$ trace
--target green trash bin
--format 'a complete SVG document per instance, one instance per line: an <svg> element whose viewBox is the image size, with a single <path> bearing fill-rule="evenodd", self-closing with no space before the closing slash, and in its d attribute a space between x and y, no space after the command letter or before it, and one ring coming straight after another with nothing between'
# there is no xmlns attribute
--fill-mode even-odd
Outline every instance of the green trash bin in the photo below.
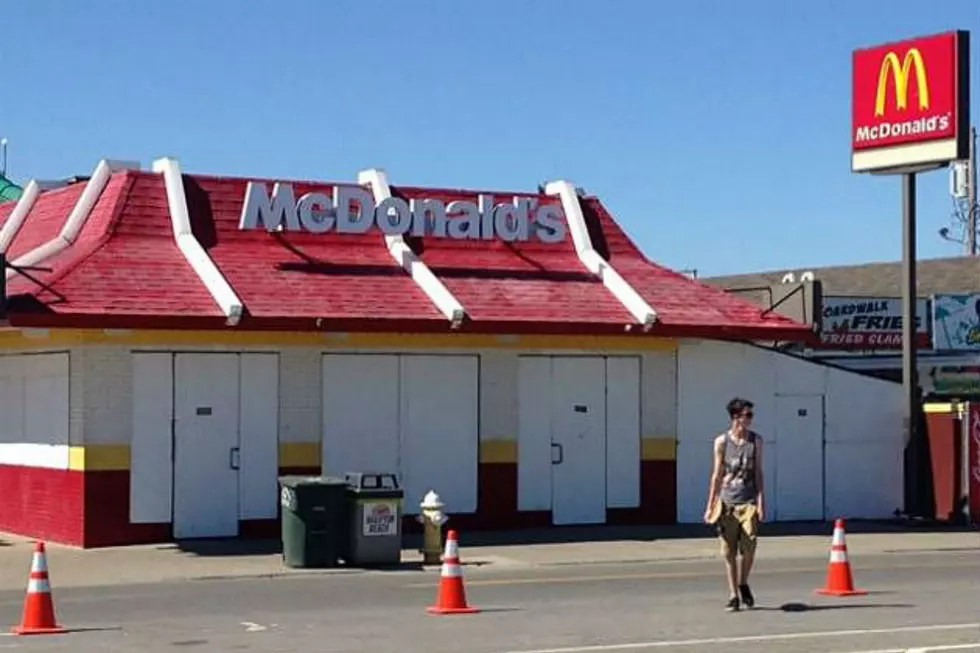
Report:
<svg viewBox="0 0 980 653"><path fill-rule="evenodd" d="M345 558L348 565L367 566L390 566L400 564L402 543L401 505L404 491L399 487L396 475L384 473L346 473L345 478L348 484L347 495L350 502L349 516L350 526L348 548Z"/></svg>
<svg viewBox="0 0 980 653"><path fill-rule="evenodd" d="M344 479L332 477L302 476L280 477L280 493L283 560L287 566L300 568L337 567L342 559L349 528L349 509L346 493L348 486Z"/></svg>

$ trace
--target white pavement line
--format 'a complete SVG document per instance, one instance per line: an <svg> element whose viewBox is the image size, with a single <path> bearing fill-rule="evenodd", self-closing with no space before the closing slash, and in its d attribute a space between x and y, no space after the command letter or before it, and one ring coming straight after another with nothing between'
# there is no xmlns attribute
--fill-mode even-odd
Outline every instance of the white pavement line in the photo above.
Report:
<svg viewBox="0 0 980 653"><path fill-rule="evenodd" d="M980 650L980 642L976 643L959 644L945 645L935 645L923 647L911 648L904 647L898 648L852 651L847 653L930 653L934 651L969 650Z"/></svg>
<svg viewBox="0 0 980 653"><path fill-rule="evenodd" d="M749 642L762 642L773 641L862 636L880 634L927 632L950 630L963 630L980 628L980 623L970 623L968 624L947 624L871 629L803 632L680 640L669 640L572 647L506 651L506 653L578 653L635 650ZM895 649L903 653L908 649Z"/></svg>
<svg viewBox="0 0 980 653"><path fill-rule="evenodd" d="M928 653L934 651L967 650L980 650L980 642L975 643L946 645L939 645L915 648L910 649L906 649L901 653Z"/></svg>
<svg viewBox="0 0 980 653"><path fill-rule="evenodd" d="M256 623L252 622L241 622L241 625L246 627L246 632L258 632L266 630L266 627Z"/></svg>

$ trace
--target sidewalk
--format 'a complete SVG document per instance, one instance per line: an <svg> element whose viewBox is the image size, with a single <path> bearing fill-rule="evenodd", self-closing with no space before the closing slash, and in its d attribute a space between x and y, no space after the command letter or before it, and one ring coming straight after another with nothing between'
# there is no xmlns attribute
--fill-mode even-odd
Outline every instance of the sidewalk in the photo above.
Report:
<svg viewBox="0 0 980 653"><path fill-rule="evenodd" d="M54 587L122 585L217 578L247 578L310 574L331 575L340 574L389 573L384 571L356 569L308 570L289 569L282 564L278 542L233 540L82 550L49 544L47 550ZM718 543L701 526L660 527L565 529L508 533L461 535L461 553L464 564L484 569L511 569L529 566L543 566L681 561L718 557ZM980 561L980 532L961 529L930 530L854 523L848 525L848 548L851 556L952 551L976 551ZM831 525L784 526L774 524L760 542L768 559L822 559L829 555ZM0 536L0 590L19 590L25 588L33 547L32 540L5 535ZM404 573L423 573L416 539L407 537L401 566L394 570Z"/></svg>

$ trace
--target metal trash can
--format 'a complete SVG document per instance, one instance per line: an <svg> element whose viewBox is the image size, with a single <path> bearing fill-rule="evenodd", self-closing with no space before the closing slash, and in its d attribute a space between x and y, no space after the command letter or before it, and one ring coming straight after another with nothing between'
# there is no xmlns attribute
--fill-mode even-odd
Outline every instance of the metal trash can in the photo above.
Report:
<svg viewBox="0 0 980 653"><path fill-rule="evenodd" d="M350 537L346 560L348 565L373 566L399 565L401 559L402 537L401 514L403 491L399 486L396 475L383 473L346 473L345 478L348 484L347 494L350 505Z"/></svg>
<svg viewBox="0 0 980 653"><path fill-rule="evenodd" d="M348 486L344 479L333 477L301 476L280 477L280 493L283 560L288 567L306 568L338 566L347 540L350 521L348 512L349 506L346 493Z"/></svg>

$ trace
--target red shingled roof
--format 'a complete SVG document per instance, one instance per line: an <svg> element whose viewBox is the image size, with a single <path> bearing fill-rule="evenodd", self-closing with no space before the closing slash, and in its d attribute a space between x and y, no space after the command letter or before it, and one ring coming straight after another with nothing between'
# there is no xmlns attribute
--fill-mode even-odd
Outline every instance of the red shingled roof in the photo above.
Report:
<svg viewBox="0 0 980 653"><path fill-rule="evenodd" d="M390 255L380 232L358 235L241 231L238 226L248 179L185 175L183 182L193 234L243 303L244 313L238 326L225 327L224 314L176 244L163 175L145 172L123 171L114 173L74 243L58 255L40 264L50 271L32 273L45 287L16 275L8 283L10 321L12 325L191 328L447 331L450 323L421 288ZM560 243L449 240L437 238L405 238L411 247L462 305L468 318L460 330L473 332L622 334L637 320L579 259L570 234ZM594 246L659 314L651 335L796 340L808 337L810 329L776 314L762 315L759 306L684 277L647 260L595 198L585 198L582 205ZM56 237L86 185L84 181L42 194L7 252L10 261ZM398 197L476 201L476 192L392 187ZM332 194L332 184L294 182L296 197L313 190ZM545 203L558 203L557 198L517 193ZM0 223L6 221L13 206L0 208ZM496 194L509 200L514 193Z"/></svg>

